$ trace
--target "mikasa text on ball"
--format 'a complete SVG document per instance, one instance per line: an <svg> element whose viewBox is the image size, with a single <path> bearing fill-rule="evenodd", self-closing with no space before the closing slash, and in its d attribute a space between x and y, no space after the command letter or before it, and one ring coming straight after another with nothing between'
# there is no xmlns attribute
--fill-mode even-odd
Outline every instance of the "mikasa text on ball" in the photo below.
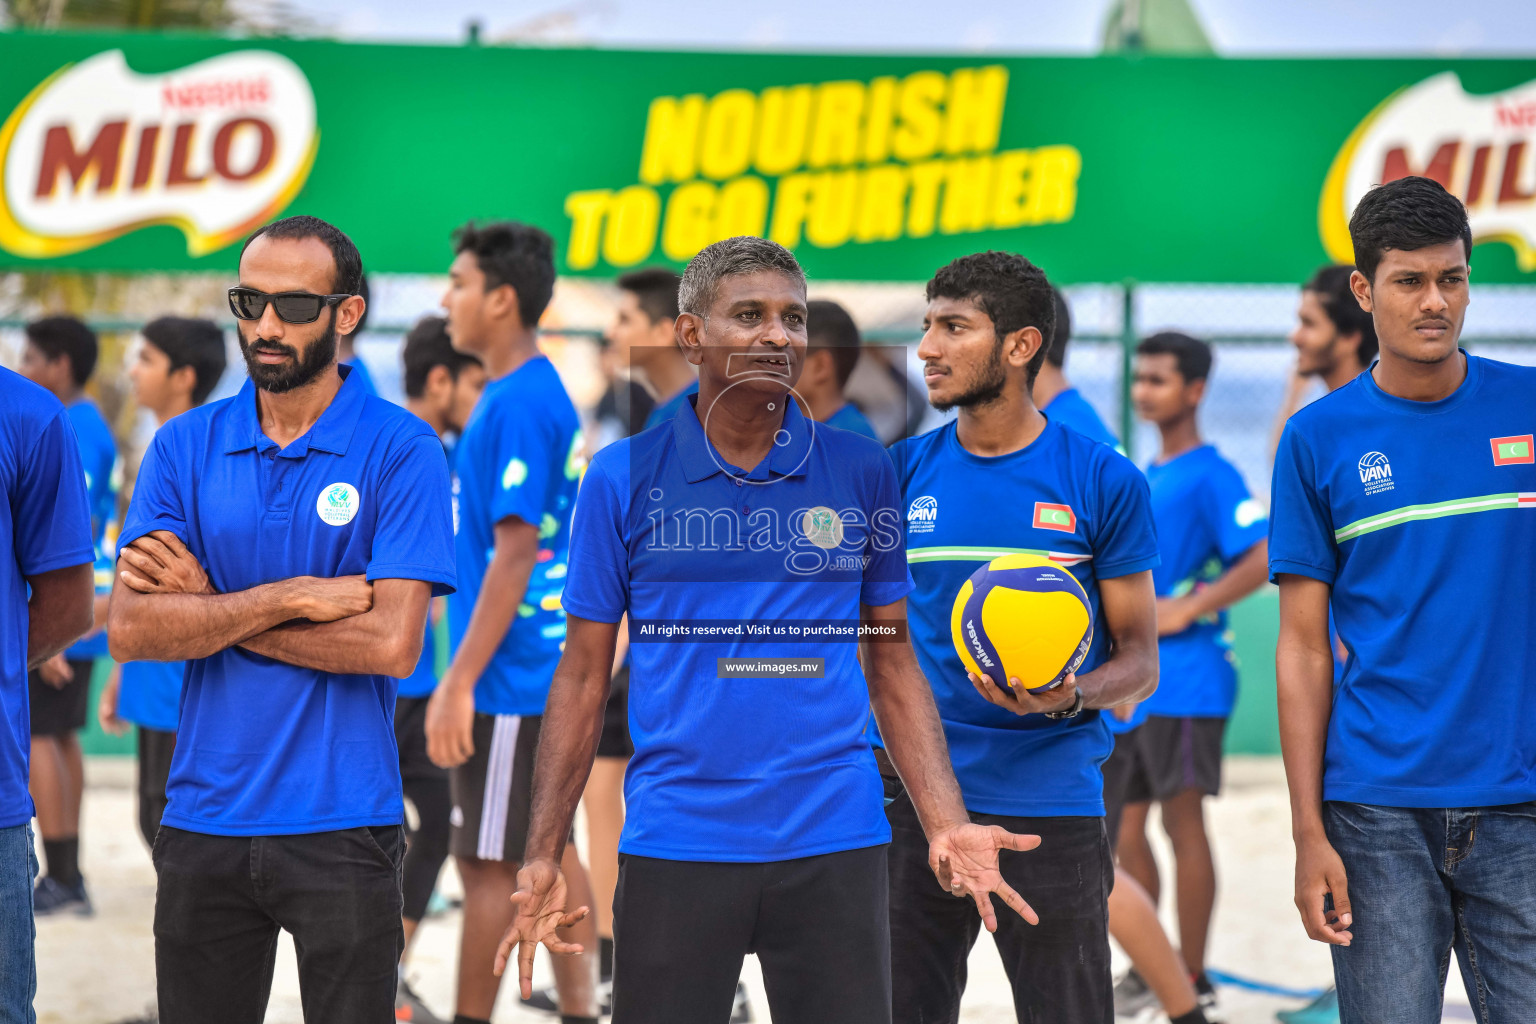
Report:
<svg viewBox="0 0 1536 1024"><path fill-rule="evenodd" d="M1035 555L1008 555L995 559L975 572L959 589L952 611L952 639L963 664L971 673L988 676L997 686L1010 686L1014 678L1027 693L1051 689L1082 664L1092 643L1092 617L1087 594L1067 568Z"/></svg>

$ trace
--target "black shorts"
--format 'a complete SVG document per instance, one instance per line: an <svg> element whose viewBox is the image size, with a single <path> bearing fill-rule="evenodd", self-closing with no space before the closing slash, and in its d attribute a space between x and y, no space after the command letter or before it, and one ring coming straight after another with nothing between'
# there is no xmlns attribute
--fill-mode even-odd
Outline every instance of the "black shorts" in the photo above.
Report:
<svg viewBox="0 0 1536 1024"><path fill-rule="evenodd" d="M531 808L532 778L542 716L487 715L476 712L473 725L474 752L466 763L449 771L452 803L450 822L450 853L459 858L520 863L525 852Z"/></svg>
<svg viewBox="0 0 1536 1024"><path fill-rule="evenodd" d="M1168 800L1189 789L1194 789L1213 797L1220 792L1223 737L1227 719L1219 718L1149 716L1143 725L1117 736L1114 752L1104 766L1106 814L1111 821L1112 838L1117 835L1119 814L1124 804Z"/></svg>
<svg viewBox="0 0 1536 1024"><path fill-rule="evenodd" d="M629 729L627 698L630 669L627 661L613 678L608 700L605 706L603 724L596 753L596 757L627 759L635 753Z"/></svg>
<svg viewBox="0 0 1536 1024"><path fill-rule="evenodd" d="M142 835L152 849L168 801L167 794L168 779L175 748L176 734L139 726L137 732L139 821Z"/></svg>
<svg viewBox="0 0 1536 1024"><path fill-rule="evenodd" d="M426 711L430 697L401 697L397 699L394 723L402 781L417 780L438 780L447 778L447 770L439 767L431 761L428 755L425 729Z"/></svg>
<svg viewBox="0 0 1536 1024"><path fill-rule="evenodd" d="M87 720L91 681L95 663L92 659L69 659L67 663L74 677L60 689L44 681L36 671L29 672L30 732L32 736L57 736L84 729Z"/></svg>

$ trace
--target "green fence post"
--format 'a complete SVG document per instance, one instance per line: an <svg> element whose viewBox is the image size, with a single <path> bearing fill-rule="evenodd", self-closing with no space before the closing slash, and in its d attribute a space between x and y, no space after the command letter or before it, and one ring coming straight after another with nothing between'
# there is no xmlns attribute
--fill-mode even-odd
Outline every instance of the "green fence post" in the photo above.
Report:
<svg viewBox="0 0 1536 1024"><path fill-rule="evenodd" d="M1134 311L1135 281L1128 279L1122 283L1123 303L1121 343L1121 378L1119 420L1119 432L1123 449L1128 458L1134 459L1134 418L1130 399L1133 368L1134 351L1138 340L1137 326Z"/></svg>

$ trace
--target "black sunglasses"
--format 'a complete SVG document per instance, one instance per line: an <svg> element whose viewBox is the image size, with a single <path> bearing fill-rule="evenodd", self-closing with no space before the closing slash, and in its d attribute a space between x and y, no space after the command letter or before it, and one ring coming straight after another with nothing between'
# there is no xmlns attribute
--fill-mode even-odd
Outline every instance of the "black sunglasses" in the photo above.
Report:
<svg viewBox="0 0 1536 1024"><path fill-rule="evenodd" d="M233 287L228 290L229 306L234 316L241 320L253 321L261 318L268 304L272 304L279 318L289 324L307 324L315 322L326 307L334 305L353 296L349 294L318 295L301 291L267 293L246 287Z"/></svg>

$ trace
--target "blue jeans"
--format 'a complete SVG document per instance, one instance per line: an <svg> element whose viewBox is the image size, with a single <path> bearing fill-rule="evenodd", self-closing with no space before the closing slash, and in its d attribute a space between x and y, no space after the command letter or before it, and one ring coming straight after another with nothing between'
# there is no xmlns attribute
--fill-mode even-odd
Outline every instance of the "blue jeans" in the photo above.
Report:
<svg viewBox="0 0 1536 1024"><path fill-rule="evenodd" d="M1330 801L1324 807L1325 831L1344 864L1353 918L1351 946L1331 947L1340 1003L1340 1024L1439 1024L1450 954L1454 949L1476 1020L1484 1024L1536 1023L1536 802L1495 807L1448 809L1395 808Z"/></svg>
<svg viewBox="0 0 1536 1024"><path fill-rule="evenodd" d="M36 1019L33 1005L36 992L35 937L32 896L33 885L38 869L30 823L0 829L0 1024L35 1024Z"/></svg>

